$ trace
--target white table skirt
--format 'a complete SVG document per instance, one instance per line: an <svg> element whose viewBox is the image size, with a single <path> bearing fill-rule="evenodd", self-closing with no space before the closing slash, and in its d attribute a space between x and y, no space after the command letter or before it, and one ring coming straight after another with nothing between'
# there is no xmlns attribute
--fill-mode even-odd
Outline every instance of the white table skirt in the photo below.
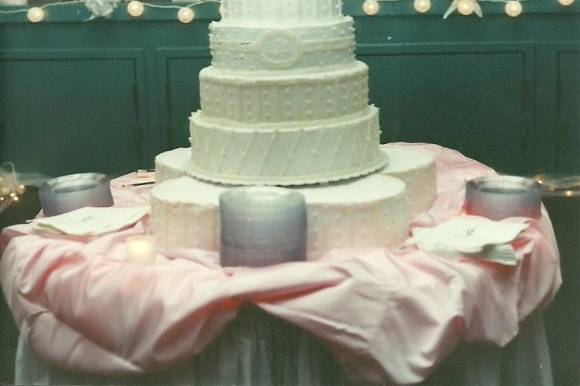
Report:
<svg viewBox="0 0 580 386"><path fill-rule="evenodd" d="M160 373L147 375L136 378L115 378L66 372L49 366L35 358L23 339L19 340L16 361L15 379L16 384L37 385L116 385L121 384L178 386L187 385L211 386L199 375L203 372L210 372L214 374L212 386L222 385L253 386L280 386L271 378L272 359L267 356L268 348L266 343L253 341L253 331L239 331L235 333L238 338L236 343L228 339L222 340L220 344L237 345L238 354L223 355L224 347L219 347L218 351L222 352L221 361L216 356L197 359L196 364ZM519 335L505 348L474 343L465 343L447 360L446 366L461 373L461 385L478 386L553 386L552 372L547 339L542 314L535 314L521 324ZM297 361L293 367L296 372L286 384L300 386L321 385L323 377L319 365L311 362L321 358L320 353L308 336L295 337L291 344ZM434 377L438 380L428 381L421 385L441 384L444 379L435 372ZM344 385L363 385L344 380ZM216 375L221 381L216 383Z"/></svg>

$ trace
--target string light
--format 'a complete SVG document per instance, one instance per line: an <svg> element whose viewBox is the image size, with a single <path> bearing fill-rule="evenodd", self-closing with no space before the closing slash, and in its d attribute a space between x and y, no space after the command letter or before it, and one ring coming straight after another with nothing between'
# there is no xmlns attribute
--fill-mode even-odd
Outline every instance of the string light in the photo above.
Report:
<svg viewBox="0 0 580 386"><path fill-rule="evenodd" d="M141 17L144 13L145 8L144 4L139 1L135 0L132 1L131 0L127 6L127 11L130 16L135 17Z"/></svg>
<svg viewBox="0 0 580 386"><path fill-rule="evenodd" d="M564 6L569 6L573 4L575 0L558 0L561 5Z"/></svg>
<svg viewBox="0 0 580 386"><path fill-rule="evenodd" d="M177 19L183 23L191 23L195 18L195 13L192 8L199 5L207 3L215 3L219 4L219 13L223 18L224 10L221 0L191 0L192 2L184 6L155 4L142 2L138 0L132 0L127 5L127 11L130 16L137 18L143 16L146 7L164 9L177 9ZM483 2L501 2L505 3L505 13L511 17L518 17L523 11L522 0L452 0L452 4L444 15L444 19L456 10L465 17L474 13L481 17L482 13L480 3ZM27 19L32 23L40 23L46 19L46 13L45 8L51 7L66 6L77 4L84 4L85 0L66 0L52 3L48 3L38 7L12 9L4 10L0 9L0 15L19 14L26 14ZM385 2L404 1L402 0L365 0L361 6L365 14L371 16L378 15L380 11L380 2ZM413 6L416 12L423 14L429 12L432 7L432 0L413 0ZM574 4L575 0L558 0L559 4L563 6L569 6ZM98 17L100 15L92 15L91 20Z"/></svg>
<svg viewBox="0 0 580 386"><path fill-rule="evenodd" d="M505 11L508 16L513 17L517 17L521 14L523 9L522 4L518 1L508 1L505 6Z"/></svg>
<svg viewBox="0 0 580 386"><path fill-rule="evenodd" d="M25 191L25 186L19 183L17 175L13 163L8 162L0 165L0 213L1 213L12 204L20 201L20 197Z"/></svg>
<svg viewBox="0 0 580 386"><path fill-rule="evenodd" d="M182 23L186 24L192 22L195 16L195 15L194 11L190 8L186 7L182 8L178 11L178 20Z"/></svg>
<svg viewBox="0 0 580 386"><path fill-rule="evenodd" d="M363 4L363 10L367 15L372 16L377 15L379 11L380 7L380 6L377 0L365 0Z"/></svg>
<svg viewBox="0 0 580 386"><path fill-rule="evenodd" d="M475 8L475 1L473 0L460 0L457 4L457 9L459 13L465 16L469 16L470 15L474 12Z"/></svg>
<svg viewBox="0 0 580 386"><path fill-rule="evenodd" d="M221 4L221 0L195 0L185 6L153 4L141 2L137 0L132 0L127 6L127 13L133 17L141 17L144 13L145 7L161 9L174 9L178 10L178 18L180 21L188 23L194 19L195 15L191 8L200 5L208 3L214 3ZM29 21L32 22L37 23L45 19L45 8L52 7L69 6L77 4L84 4L86 0L71 0L69 1L62 1L46 4L40 7L24 8L4 10L0 9L0 15L22 14L26 14ZM179 13L183 8L187 8L189 10L182 12L183 21L179 17ZM99 15L94 15L89 20L95 19Z"/></svg>
<svg viewBox="0 0 580 386"><path fill-rule="evenodd" d="M413 5L415 10L420 13L424 13L428 12L431 8L431 1L429 0L414 0L414 4Z"/></svg>
<svg viewBox="0 0 580 386"><path fill-rule="evenodd" d="M42 8L38 7L31 7L27 12L27 19L32 23L37 23L41 22L44 18L44 11Z"/></svg>

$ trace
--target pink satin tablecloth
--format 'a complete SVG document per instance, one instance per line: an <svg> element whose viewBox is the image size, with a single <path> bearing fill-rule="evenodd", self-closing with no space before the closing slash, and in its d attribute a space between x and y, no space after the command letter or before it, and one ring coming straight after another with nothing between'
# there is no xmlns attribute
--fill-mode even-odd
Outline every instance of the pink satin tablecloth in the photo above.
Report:
<svg viewBox="0 0 580 386"><path fill-rule="evenodd" d="M249 302L312 333L328 344L346 370L355 378L376 382L414 383L422 380L463 341L492 343L503 346L517 335L519 322L551 301L561 283L557 246L549 218L545 212L541 220L533 222L514 244L523 261L515 268L476 260L452 260L431 255L414 247L386 249L336 251L315 262L292 263L258 269L243 268L221 269L216 253L190 250L175 256L158 255L155 266L143 266L125 262L125 239L131 235L143 233L149 224L147 218L132 228L97 238L75 238L35 233L31 225L20 225L5 229L0 238L0 281L21 335L36 356L49 364L66 370L105 375L140 374L183 364L202 351L236 315L243 302ZM466 179L494 173L491 169L454 151L434 145L414 144L390 144L429 151L437 157L438 197L431 210L416 217L412 226L432 226L461 213L464 199L464 183ZM111 183L117 206L147 206L150 187L121 188L123 177Z"/></svg>

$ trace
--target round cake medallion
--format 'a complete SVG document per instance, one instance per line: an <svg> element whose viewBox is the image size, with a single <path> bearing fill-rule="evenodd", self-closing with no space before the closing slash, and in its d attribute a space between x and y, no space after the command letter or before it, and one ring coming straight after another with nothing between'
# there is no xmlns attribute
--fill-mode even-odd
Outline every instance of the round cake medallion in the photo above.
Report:
<svg viewBox="0 0 580 386"><path fill-rule="evenodd" d="M257 42L257 49L259 56L263 63L272 67L279 68L288 67L300 60L303 54L303 50L300 41L295 35L290 33L287 31L270 31L263 34Z"/></svg>

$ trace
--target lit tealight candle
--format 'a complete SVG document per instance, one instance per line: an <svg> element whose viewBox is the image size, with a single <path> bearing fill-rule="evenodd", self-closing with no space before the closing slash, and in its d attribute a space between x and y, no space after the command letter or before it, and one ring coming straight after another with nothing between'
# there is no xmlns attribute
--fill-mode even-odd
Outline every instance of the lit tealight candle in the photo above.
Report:
<svg viewBox="0 0 580 386"><path fill-rule="evenodd" d="M27 12L27 19L32 23L37 23L41 22L44 18L44 11L42 8L38 7L31 7Z"/></svg>
<svg viewBox="0 0 580 386"><path fill-rule="evenodd" d="M370 16L377 15L379 11L380 7L380 6L377 0L366 0L363 4L363 10L366 14Z"/></svg>
<svg viewBox="0 0 580 386"><path fill-rule="evenodd" d="M138 1L134 0L127 5L127 12L133 17L141 17L144 13L144 4Z"/></svg>
<svg viewBox="0 0 580 386"><path fill-rule="evenodd" d="M183 7L185 8L181 8L178 12L178 19L181 23L186 24L192 22L195 16L194 12L191 8Z"/></svg>
<svg viewBox="0 0 580 386"><path fill-rule="evenodd" d="M522 12L523 8L522 9L522 4L518 1L508 1L505 6L505 11L507 15L511 17L515 17L519 16Z"/></svg>
<svg viewBox="0 0 580 386"><path fill-rule="evenodd" d="M154 264L156 256L155 240L153 236L131 236L126 239L127 251L127 260L134 263L145 264Z"/></svg>

